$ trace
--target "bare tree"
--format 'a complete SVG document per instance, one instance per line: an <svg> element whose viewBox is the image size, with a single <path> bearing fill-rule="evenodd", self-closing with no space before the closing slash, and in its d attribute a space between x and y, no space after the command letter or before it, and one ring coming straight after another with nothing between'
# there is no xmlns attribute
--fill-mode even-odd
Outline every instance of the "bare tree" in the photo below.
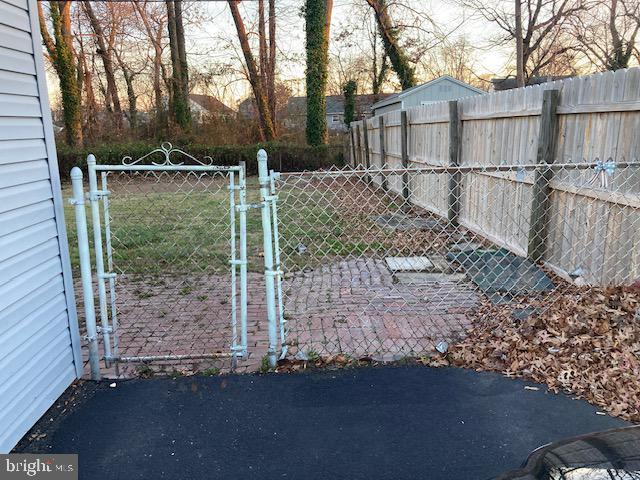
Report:
<svg viewBox="0 0 640 480"><path fill-rule="evenodd" d="M156 8L152 7L151 8L146 1L143 3L137 2L133 2L136 11L141 20L149 42L151 43L153 50L153 56L152 60L153 68L152 80L156 118L156 124L161 127L166 126L165 108L163 98L162 84L163 78L167 77L162 59L164 46L163 42L166 17L165 13Z"/></svg>
<svg viewBox="0 0 640 480"><path fill-rule="evenodd" d="M495 45L503 45L516 44L516 49L522 49L520 65L520 74L523 78L520 82L525 85L530 78L542 74L566 53L575 47L566 36L566 27L570 19L585 9L584 0L526 0L516 1L514 6L510 0L462 0L462 5L473 10L486 19L494 23L503 33L494 39Z"/></svg>
<svg viewBox="0 0 640 480"><path fill-rule="evenodd" d="M108 111L112 111L115 114L116 122L119 123L121 119L122 110L119 98L112 55L117 30L112 23L108 37L106 35L103 28L104 19L98 19L90 1L86 0L83 3L83 7L92 28L97 46L97 52L101 59L103 64L106 82L107 86L106 105ZM112 22L117 19L115 15L111 15ZM109 3L106 8L110 8Z"/></svg>
<svg viewBox="0 0 640 480"><path fill-rule="evenodd" d="M601 0L591 8L573 19L574 30L578 43L577 49L585 55L593 65L602 70L615 70L629 67L631 61L635 52L637 52L636 41L640 27L640 2L636 0Z"/></svg>
<svg viewBox="0 0 640 480"><path fill-rule="evenodd" d="M96 119L98 107L93 86L94 79L93 74L94 54L92 48L91 51L85 50L85 44L82 35L78 35L76 38L79 49L78 56L78 66L79 90L84 92L83 111L84 113L83 118L84 122L82 130L90 136L93 135L96 124ZM76 19L79 32L81 29L81 16L77 13ZM87 62L87 58L91 58L91 62ZM76 13L81 11L77 8Z"/></svg>
<svg viewBox="0 0 640 480"><path fill-rule="evenodd" d="M240 0L228 0L228 2L236 28L238 37L245 61L247 75L253 91L257 107L261 134L265 140L269 141L275 139L275 127L272 114L267 95L266 84L263 76L257 65L250 46L246 28L238 7ZM263 48L260 48L261 53Z"/></svg>
<svg viewBox="0 0 640 480"><path fill-rule="evenodd" d="M419 63L421 70L430 78L436 78L446 74L464 82L480 88L487 88L487 82L476 74L475 59L476 48L468 38L461 37L446 41L429 51L428 55L424 55Z"/></svg>
<svg viewBox="0 0 640 480"><path fill-rule="evenodd" d="M166 0L167 14L167 21L172 67L172 73L170 94L170 109L173 115L175 121L181 128L189 128L191 121L188 96L189 91L188 73L184 32L182 8L182 0Z"/></svg>
<svg viewBox="0 0 640 480"><path fill-rule="evenodd" d="M277 107L275 83L276 67L276 21L275 0L269 0L268 21L269 29L268 27L269 45L268 64L267 75L267 96L268 96L274 124L276 123Z"/></svg>
<svg viewBox="0 0 640 480"><path fill-rule="evenodd" d="M517 87L525 87L524 61L524 50L523 31L522 8L522 0L515 0L515 29L516 53L516 83Z"/></svg>

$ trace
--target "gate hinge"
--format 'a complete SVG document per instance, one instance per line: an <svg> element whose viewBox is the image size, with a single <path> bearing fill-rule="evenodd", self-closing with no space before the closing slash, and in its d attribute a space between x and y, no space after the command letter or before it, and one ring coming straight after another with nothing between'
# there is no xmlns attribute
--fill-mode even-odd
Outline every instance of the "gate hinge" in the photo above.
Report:
<svg viewBox="0 0 640 480"><path fill-rule="evenodd" d="M96 201L104 197L107 197L111 195L111 192L108 190L94 190L96 191L91 191L87 192L86 196L88 200L92 201Z"/></svg>
<svg viewBox="0 0 640 480"><path fill-rule="evenodd" d="M231 265L238 265L240 266L247 265L248 262L245 260L240 260L236 259L234 260L230 260L229 263Z"/></svg>
<svg viewBox="0 0 640 480"><path fill-rule="evenodd" d="M106 327L98 326L100 325L96 326L96 331L101 334L108 333L108 334L113 333L113 330L111 326Z"/></svg>
<svg viewBox="0 0 640 480"><path fill-rule="evenodd" d="M83 205L85 204L84 199L83 199L79 201L74 198L70 198L69 197L68 202L70 205Z"/></svg>
<svg viewBox="0 0 640 480"><path fill-rule="evenodd" d="M117 275L116 273L104 273L100 275L98 275L98 278L107 280L108 279L114 279L118 276Z"/></svg>
<svg viewBox="0 0 640 480"><path fill-rule="evenodd" d="M283 271L278 269L266 269L265 271L265 275L276 276L278 276L283 275Z"/></svg>
<svg viewBox="0 0 640 480"><path fill-rule="evenodd" d="M275 195L270 195L265 197L265 200L268 201L276 201L278 200L278 196L277 194Z"/></svg>

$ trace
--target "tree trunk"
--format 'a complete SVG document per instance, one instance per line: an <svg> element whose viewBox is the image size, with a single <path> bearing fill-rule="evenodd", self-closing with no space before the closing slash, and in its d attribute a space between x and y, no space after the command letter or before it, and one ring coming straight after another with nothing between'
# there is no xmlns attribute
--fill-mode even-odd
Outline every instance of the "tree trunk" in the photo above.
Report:
<svg viewBox="0 0 640 480"><path fill-rule="evenodd" d="M247 33L241 16L238 7L239 0L228 0L228 2L234 21L247 68L250 83L252 87L258 110L261 134L264 140L270 141L275 138L275 133L273 121L271 116L267 97L261 81L256 63L250 48Z"/></svg>
<svg viewBox="0 0 640 480"><path fill-rule="evenodd" d="M190 124L190 112L188 100L189 92L189 82L188 65L186 52L185 35L183 21L182 4L182 0L175 0L174 4L175 8L176 34L182 84L182 95L186 103L186 108L187 120Z"/></svg>
<svg viewBox="0 0 640 480"><path fill-rule="evenodd" d="M259 47L260 79L264 90L267 91L267 77L269 70L267 51L267 43L266 32L265 17L264 0L258 0L258 29Z"/></svg>
<svg viewBox="0 0 640 480"><path fill-rule="evenodd" d="M156 109L156 124L162 128L166 127L166 118L162 92L161 81L163 76L162 51L161 41L162 35L162 31L159 27L157 34L156 42L154 48L155 48L154 59L154 68L153 85Z"/></svg>
<svg viewBox="0 0 640 480"><path fill-rule="evenodd" d="M112 105L113 111L116 116L116 121L119 125L121 118L122 110L117 90L117 84L115 79L114 68L111 53L111 47L106 45L104 32L101 25L94 12L90 1L84 0L83 5L89 19L96 41L98 48L97 52L101 59L104 67L107 86L107 95Z"/></svg>
<svg viewBox="0 0 640 480"><path fill-rule="evenodd" d="M332 0L306 0L305 5L306 37L306 61L307 113L306 136L308 145L317 145L326 144L328 139L326 117L326 92L328 73L328 51L332 6Z"/></svg>
<svg viewBox="0 0 640 480"><path fill-rule="evenodd" d="M83 79L82 83L84 90L85 100L83 108L85 115L83 116L84 126L83 128L90 137L92 136L94 128L96 124L96 116L98 109L93 86L93 73L87 62L86 52L84 50L84 45L80 37L80 63L83 74ZM79 87L80 91L83 90Z"/></svg>
<svg viewBox="0 0 640 480"><path fill-rule="evenodd" d="M516 81L517 87L524 87L525 85L524 65L523 58L523 41L522 18L522 0L515 0L515 23L516 57Z"/></svg>
<svg viewBox="0 0 640 480"><path fill-rule="evenodd" d="M267 85L267 96L269 100L272 119L276 124L277 110L275 87L275 77L276 55L276 23L275 0L269 0L269 14L268 18L269 28L269 67Z"/></svg>
<svg viewBox="0 0 640 480"><path fill-rule="evenodd" d="M182 24L182 15L180 1L175 2L171 0L166 0L168 25L172 66L172 75L170 97L170 108L174 121L181 127L185 129L190 126L190 116L188 102L188 81L187 72L182 70L186 67L186 54L184 40L184 32Z"/></svg>
<svg viewBox="0 0 640 480"><path fill-rule="evenodd" d="M134 83L133 83L135 75L133 71L128 66L120 54L118 54L117 50L113 50L119 66L123 73L126 86L128 103L129 103L128 114L130 129L137 129L137 97L135 93Z"/></svg>
<svg viewBox="0 0 640 480"><path fill-rule="evenodd" d="M66 141L71 146L82 146L83 140L81 106L81 92L78 85L77 66L73 49L73 40L70 15L71 1L52 2L50 7L51 21L53 29L53 39L49 34L41 5L38 1L38 12L43 40L59 79L61 92Z"/></svg>
<svg viewBox="0 0 640 480"><path fill-rule="evenodd" d="M386 54L389 58L392 66L401 84L403 90L410 88L416 85L416 80L414 70L410 65L409 61L405 53L399 44L397 30L394 26L390 16L387 10L386 0L366 0L374 11L379 28Z"/></svg>
<svg viewBox="0 0 640 480"><path fill-rule="evenodd" d="M155 107L156 127L162 128L166 127L166 119L162 91L163 66L162 61L162 41L163 27L161 21L155 33L150 24L146 8L141 7L139 2L132 2L137 11L142 21L150 41L154 47L153 70L153 86Z"/></svg>

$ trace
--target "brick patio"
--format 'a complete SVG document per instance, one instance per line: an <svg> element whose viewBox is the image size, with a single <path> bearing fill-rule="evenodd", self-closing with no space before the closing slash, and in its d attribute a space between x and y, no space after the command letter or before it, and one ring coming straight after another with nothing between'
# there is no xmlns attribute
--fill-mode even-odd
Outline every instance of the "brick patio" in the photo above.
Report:
<svg viewBox="0 0 640 480"><path fill-rule="evenodd" d="M436 344L443 340L449 342L462 337L471 325L470 311L479 305L480 296L470 283L459 276L434 277L420 284L400 284L382 259L361 258L356 260L337 261L310 271L288 274L284 280L285 316L287 320L289 355L303 358L315 355L331 355L340 353L355 357L367 356L384 361L396 360L405 356L431 352ZM231 336L230 317L230 275L211 275L152 278L123 276L117 279L119 337L119 352L121 356L173 355L197 355L229 352ZM238 361L237 371L255 371L259 369L268 344L263 277L256 273L248 273L248 358ZM231 367L230 358L157 362L149 365L155 370L184 372L214 367L227 372ZM119 365L120 376L131 376L148 369L137 362ZM113 367L102 372L109 377L116 376Z"/></svg>

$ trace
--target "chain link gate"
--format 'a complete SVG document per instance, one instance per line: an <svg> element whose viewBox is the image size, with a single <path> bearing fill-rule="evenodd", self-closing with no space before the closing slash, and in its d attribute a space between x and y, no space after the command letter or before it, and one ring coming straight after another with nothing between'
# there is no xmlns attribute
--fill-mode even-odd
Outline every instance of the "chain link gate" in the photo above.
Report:
<svg viewBox="0 0 640 480"><path fill-rule="evenodd" d="M229 359L234 363L247 356L247 221L246 182L244 166L216 166L209 157L202 161L167 143L136 160L125 157L120 165L98 165L93 154L88 157L89 192L84 195L81 170L76 167L71 172L78 234L78 249L92 378L100 378L99 357L103 357L106 367L115 366L117 375L121 364L160 363L169 368L189 360ZM89 205L94 242L88 238L85 208L85 199ZM98 321L96 326L93 289L97 290ZM95 262L95 285L91 269L91 255Z"/></svg>

